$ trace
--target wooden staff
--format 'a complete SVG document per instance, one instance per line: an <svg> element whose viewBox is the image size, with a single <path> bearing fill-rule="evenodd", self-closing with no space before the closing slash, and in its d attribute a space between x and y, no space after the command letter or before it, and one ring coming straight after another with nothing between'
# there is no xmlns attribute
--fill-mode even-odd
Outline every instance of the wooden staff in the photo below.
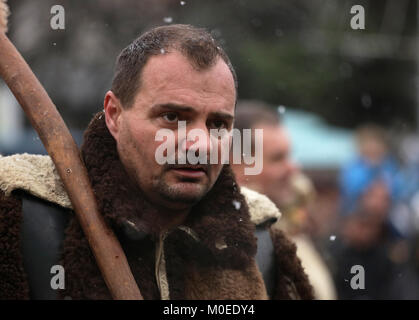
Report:
<svg viewBox="0 0 419 320"><path fill-rule="evenodd" d="M4 1L0 0L0 75L4 80L17 99L39 136L52 159L62 180L81 226L86 236L106 284L113 298L120 300L138 300L143 299L131 271L123 251L117 239L111 229L107 226L99 212L95 198L88 178L87 171L81 160L79 150L63 120L45 90L17 50L5 34L7 30L8 7Z"/></svg>

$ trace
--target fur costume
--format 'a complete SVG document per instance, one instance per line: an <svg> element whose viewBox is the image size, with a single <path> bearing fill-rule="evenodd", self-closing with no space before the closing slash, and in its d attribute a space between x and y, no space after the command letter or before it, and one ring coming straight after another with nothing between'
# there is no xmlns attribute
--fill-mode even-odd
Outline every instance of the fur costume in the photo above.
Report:
<svg viewBox="0 0 419 320"><path fill-rule="evenodd" d="M256 241L254 234L254 224L279 217L279 213L275 206L265 197L237 186L230 167L225 165L215 185L201 201L193 207L184 224L169 232L158 237L147 234L143 228L141 216L150 206L136 186L131 184L117 154L115 141L106 126L102 112L94 117L86 131L81 153L88 172L100 211L119 239L126 255L135 279L145 299L268 299L263 280L255 261ZM30 290L26 277L20 245L20 228L22 221L22 208L20 195L25 192L68 210L72 208L51 159L47 156L16 155L9 157L0 157L0 299L21 299L30 298ZM73 213L62 246L61 264L65 267L66 287L60 296L75 299L110 299L111 297L97 266L87 241ZM285 299L312 299L312 289L295 253L295 247L282 233L275 231L272 235L275 248L276 276L276 289L272 298Z"/></svg>

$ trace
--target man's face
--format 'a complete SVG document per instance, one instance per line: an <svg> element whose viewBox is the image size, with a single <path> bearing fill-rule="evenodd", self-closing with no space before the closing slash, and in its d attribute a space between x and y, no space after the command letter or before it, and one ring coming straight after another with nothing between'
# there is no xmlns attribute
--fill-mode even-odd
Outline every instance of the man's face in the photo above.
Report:
<svg viewBox="0 0 419 320"><path fill-rule="evenodd" d="M360 152L367 161L372 165L378 165L386 155L387 150L385 144L377 139L372 137L368 137L363 139L363 140L358 142L359 146Z"/></svg>
<svg viewBox="0 0 419 320"><path fill-rule="evenodd" d="M197 71L180 52L173 52L151 57L146 64L141 75L141 86L130 109L121 109L120 115L111 117L107 115L107 124L116 141L120 158L129 175L134 179L146 196L152 203L168 208L181 210L189 207L198 201L211 189L218 177L222 168L222 164L210 164L201 166L158 164L155 156L156 150L163 142L154 140L159 129L168 129L173 130L175 137L175 151L177 155L181 149L185 153L191 148L199 148L198 140L188 141L178 139L178 121L186 121L186 133L193 129L204 129L206 141L199 139L208 156L208 164L211 145L209 134L210 129L231 129L233 121L236 94L233 77L228 67L222 59L218 59L215 65L208 69ZM108 118L116 118L114 129Z"/></svg>
<svg viewBox="0 0 419 320"><path fill-rule="evenodd" d="M269 197L274 203L280 207L284 205L287 199L291 197L292 189L291 191L290 179L294 166L290 158L290 141L287 133L283 127L270 125L257 125L254 127L263 129L263 169L260 175L256 175L248 178L255 179L254 183L258 185L258 189Z"/></svg>
<svg viewBox="0 0 419 320"><path fill-rule="evenodd" d="M391 207L391 197L389 189L385 183L381 181L377 181L370 186L368 188L360 199L362 208L378 221L378 222L383 223L387 218L388 213Z"/></svg>

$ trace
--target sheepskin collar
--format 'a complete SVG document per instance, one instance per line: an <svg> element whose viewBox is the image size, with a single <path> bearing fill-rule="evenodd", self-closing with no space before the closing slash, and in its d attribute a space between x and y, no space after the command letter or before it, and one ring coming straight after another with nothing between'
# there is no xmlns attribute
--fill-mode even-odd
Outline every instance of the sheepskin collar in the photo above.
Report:
<svg viewBox="0 0 419 320"><path fill-rule="evenodd" d="M99 209L108 224L112 226L120 240L138 284L145 298L156 298L156 287L151 279L156 279L160 297L164 299L206 298L219 296L218 289L202 290L205 282L204 278L219 269L218 280L222 279L222 275L231 272L237 276L227 278L235 285L229 284L227 297L250 299L266 297L266 291L260 273L257 269L254 258L256 253L256 240L254 236L254 225L251 220L247 203L236 183L230 167L225 166L213 187L203 199L192 208L183 225L157 237L152 234L148 234L142 223L142 217L147 211L152 209L139 188L131 182L118 156L115 141L107 128L103 112L94 117L85 133L84 140L81 151L98 204ZM83 253L88 250L87 242L79 241L80 231L77 221L73 219L64 242L64 265L69 277L85 279L81 272L85 266L79 263L84 260ZM99 278L88 285L73 280L69 283L68 294L73 297L97 297L98 288L104 288ZM238 281L239 270L248 274L254 280ZM186 278L185 270L192 267L187 274L193 274L197 270L208 270ZM149 243L149 249L144 249L138 256L138 247ZM153 262L147 252L155 252L157 259ZM218 283L220 289L226 284ZM154 276L150 267L154 265ZM138 262L148 260L147 264ZM105 292L100 298L107 297ZM133 241L137 241L135 245L131 245ZM209 277L214 281L214 275ZM90 289L95 286L95 290Z"/></svg>
<svg viewBox="0 0 419 320"><path fill-rule="evenodd" d="M141 216L147 207L139 189L127 184L129 180L118 158L114 141L106 127L102 112L94 117L85 134L85 141L82 147L82 157L86 165L101 212L108 223L113 226L118 236L123 235L120 239L135 279L146 299L170 298L175 299L266 299L266 290L260 273L254 260L256 242L253 233L255 224L262 224L280 217L278 210L266 197L245 188L237 188L230 168L226 165L211 191L193 208L185 224L168 234L165 241L147 236L140 240L131 238L125 226L134 226L135 232L141 229ZM10 157L0 157L0 218L7 214L7 225L19 225L20 200L11 192L19 189L66 208L72 208L49 156L17 155ZM74 299L103 299L110 298L109 292L100 273L88 243L74 215L67 229L63 246L62 263L66 271L66 289L62 296L69 296ZM295 253L295 246L280 232L272 233L277 263L277 282L275 298L288 299L293 297L288 287L295 288L302 299L312 299L311 287ZM18 275L9 276L7 283L23 282L24 275L20 261L11 263L13 268L19 267ZM12 235L5 235L18 253L17 228ZM0 269L11 270L10 259L0 259ZM155 261L155 252L163 249L162 264ZM156 283L160 275L155 268L157 264L165 273L160 282ZM27 297L27 286L16 293ZM5 296L18 296L13 292ZM169 295L163 296L164 290ZM2 199L2 191L6 197Z"/></svg>
<svg viewBox="0 0 419 320"><path fill-rule="evenodd" d="M231 262L237 266L248 262L250 258L254 257L256 250L256 244L253 232L254 227L250 219L249 211L244 197L237 186L230 167L225 166L214 186L202 200L193 207L184 224L187 229L197 239L220 261ZM127 226L131 226L140 231L147 232L142 225L142 216L146 210L150 210L150 204L144 197L140 189L131 183L117 153L116 144L106 125L104 116L102 111L94 117L85 133L84 142L81 149L84 162L88 171L93 188L98 201L99 208L104 217L114 228L125 230Z"/></svg>
<svg viewBox="0 0 419 320"><path fill-rule="evenodd" d="M4 192L6 196L10 196L14 190L22 190L34 196L66 208L72 209L71 203L56 169L50 157L42 155L34 155L26 154L18 154L11 156L4 157L0 156L0 189Z"/></svg>
<svg viewBox="0 0 419 320"><path fill-rule="evenodd" d="M245 198L247 204L248 204L251 221L257 226L262 226L267 228L276 222L281 218L281 213L273 202L266 196L259 193L255 191L242 186L241 188L241 192Z"/></svg>

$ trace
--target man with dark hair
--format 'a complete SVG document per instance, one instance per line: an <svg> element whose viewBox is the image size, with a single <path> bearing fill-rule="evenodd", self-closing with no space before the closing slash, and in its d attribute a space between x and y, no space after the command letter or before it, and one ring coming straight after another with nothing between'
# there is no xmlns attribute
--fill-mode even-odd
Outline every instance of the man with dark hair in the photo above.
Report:
<svg viewBox="0 0 419 320"><path fill-rule="evenodd" d="M261 101L247 100L237 102L235 122L235 127L242 131L246 129L263 130L263 135L261 141L257 141L257 135L253 136L252 147L254 151L257 143L263 145L263 167L259 175L244 175L247 164L243 162L232 166L238 183L244 191L248 187L267 196L281 210L282 216L278 223L272 219L271 220L251 217L256 226L256 235L258 239L258 256L263 256L264 264L261 269L264 279L268 279L271 273L278 268L277 264L280 259L277 248L283 245L282 239L278 239L278 230L284 231L293 241L297 247L297 253L313 287L316 299L334 299L336 296L331 276L325 264L310 239L306 234L305 226L307 222L307 208L314 193L314 188L308 178L295 167L290 155L291 143L286 128L282 125L280 115L276 108ZM267 231L271 232L271 237L265 235Z"/></svg>
<svg viewBox="0 0 419 320"><path fill-rule="evenodd" d="M123 50L118 57L113 81L111 90L120 100L124 107L128 108L132 105L135 94L141 85L141 81L140 77L143 69L146 63L150 57L169 53L175 51L181 53L196 70L205 70L211 68L220 57L228 67L234 80L234 84L237 90L237 76L229 58L221 47L217 45L215 41L212 37L205 29L201 29L186 25L172 25L169 27L158 27L153 29L139 37Z"/></svg>
<svg viewBox="0 0 419 320"><path fill-rule="evenodd" d="M173 25L155 28L145 33L124 49L118 58L111 90L105 94L104 111L95 115L85 133L81 153L88 172L100 211L119 239L135 279L145 299L268 299L267 290L255 258L256 248L250 211L258 211L258 215L278 215L276 207L265 198L255 193L252 198L245 198L237 187L230 167L220 161L216 163L184 161L160 163L155 154L162 144L158 133L176 133L172 150L165 155L196 154L203 150L206 161L212 148L221 148L208 133L212 129L232 130L237 94L237 84L235 72L226 54L205 30L186 25ZM32 298L51 299L67 297L74 299L109 299L110 295L78 222L73 214L71 205L49 157L24 154L0 158L0 298ZM277 298L311 298L308 282L302 290L301 279L306 279L302 269L293 269L296 260L295 251L289 249L287 238L282 238L283 262L275 278L275 287L270 296ZM51 268L59 263L65 269L65 285L57 286L52 279ZM184 124L186 134L198 129L205 133L205 139L192 140L181 135L180 124Z"/></svg>
<svg viewBox="0 0 419 320"><path fill-rule="evenodd" d="M246 163L242 162L234 166L239 184L243 184L268 196L276 205L283 204L291 197L290 182L290 178L296 168L290 157L290 141L287 130L281 124L281 120L279 114L276 109L261 101L246 100L240 102L237 108L235 123L235 127L240 130L249 129L259 129L263 129L263 141L259 141L263 146L263 171L258 175L245 175L243 174ZM255 150L255 137L252 136L253 145L252 150Z"/></svg>

